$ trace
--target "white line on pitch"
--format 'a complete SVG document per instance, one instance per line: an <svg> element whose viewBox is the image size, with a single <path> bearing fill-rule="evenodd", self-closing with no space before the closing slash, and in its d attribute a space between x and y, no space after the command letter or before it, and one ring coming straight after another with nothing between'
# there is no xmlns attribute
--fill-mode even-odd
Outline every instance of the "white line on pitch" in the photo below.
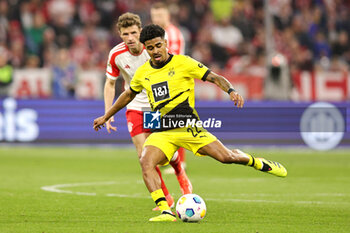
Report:
<svg viewBox="0 0 350 233"><path fill-rule="evenodd" d="M64 184L60 184L49 186L45 186L41 187L42 190L51 192L62 193L72 194L83 195L87 195L92 196L97 194L95 193L77 192L72 191L68 190L63 190L60 188L75 187L85 186L104 185L109 185L117 183L113 181L108 181L106 182L94 182L82 183Z"/></svg>
<svg viewBox="0 0 350 233"><path fill-rule="evenodd" d="M75 191L67 190L62 190L62 188L74 187L87 186L108 185L126 183L130 182L105 181L107 182L94 182L80 183L64 184L60 184L49 186L45 186L41 187L42 190L51 192L71 194L90 196L96 196L96 193L92 193ZM281 203L312 204L324 204L335 205L339 204L344 205L349 205L349 202L334 202L312 201L279 201L273 200L239 199L235 199L229 198L225 195L217 195L223 198L205 198L206 200L215 201L240 202L246 202L277 203ZM141 194L137 193L131 194L125 194L109 193L104 195L108 197L133 198L141 198L148 199L151 197ZM304 196L347 196L350 194L338 193L316 193L312 194L307 194ZM265 194L261 193L260 196L277 196L275 195L283 196L283 194ZM254 196L254 194L236 194L239 195ZM293 195L296 196L300 196L297 194ZM292 195L288 194L289 196L294 196Z"/></svg>
<svg viewBox="0 0 350 233"><path fill-rule="evenodd" d="M314 201L285 201L267 200L260 200L250 199L252 200L246 199L237 199L225 198L221 199L211 198L205 198L205 200L216 201L236 202L248 202L267 203L273 203L296 204L321 204L336 205L340 205L338 204L345 205L350 205L350 203L348 202L332 202Z"/></svg>

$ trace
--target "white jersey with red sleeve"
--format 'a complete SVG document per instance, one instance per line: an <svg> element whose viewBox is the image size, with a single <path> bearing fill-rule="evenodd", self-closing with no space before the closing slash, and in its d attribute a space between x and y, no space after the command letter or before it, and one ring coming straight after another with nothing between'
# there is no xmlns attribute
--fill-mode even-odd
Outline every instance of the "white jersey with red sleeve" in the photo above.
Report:
<svg viewBox="0 0 350 233"><path fill-rule="evenodd" d="M171 24L166 28L166 38L168 42L168 46L169 52L176 55L180 54L184 54L185 50L185 43L184 38L181 32L175 25Z"/></svg>
<svg viewBox="0 0 350 233"><path fill-rule="evenodd" d="M144 47L142 51L139 55L133 55L129 50L126 44L123 42L116 46L110 51L108 60L107 64L106 73L107 78L114 80L121 74L125 82L124 86L125 90L129 88L131 80L135 73L137 69L142 65L150 58ZM132 101L127 105L127 109L131 109L135 110L142 111L142 108L150 108L150 107L145 89L136 96L133 101Z"/></svg>

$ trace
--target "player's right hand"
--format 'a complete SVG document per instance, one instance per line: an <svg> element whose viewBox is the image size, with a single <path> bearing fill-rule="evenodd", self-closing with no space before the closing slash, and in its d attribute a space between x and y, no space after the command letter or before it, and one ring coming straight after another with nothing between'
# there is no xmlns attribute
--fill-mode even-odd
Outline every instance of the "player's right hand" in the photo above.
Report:
<svg viewBox="0 0 350 233"><path fill-rule="evenodd" d="M230 93L230 97L231 101L233 101L235 106L239 107L237 108L242 108L244 104L244 98L238 93L234 91Z"/></svg>
<svg viewBox="0 0 350 233"><path fill-rule="evenodd" d="M117 128L110 123L113 123L114 121L114 117L112 116L106 123L106 128L109 134L110 132L111 134L111 130L116 131L117 131Z"/></svg>
<svg viewBox="0 0 350 233"><path fill-rule="evenodd" d="M105 116L101 116L101 117L95 119L93 123L93 127L95 131L99 131L97 130L101 129L102 126L103 128L106 122L105 118L103 117Z"/></svg>

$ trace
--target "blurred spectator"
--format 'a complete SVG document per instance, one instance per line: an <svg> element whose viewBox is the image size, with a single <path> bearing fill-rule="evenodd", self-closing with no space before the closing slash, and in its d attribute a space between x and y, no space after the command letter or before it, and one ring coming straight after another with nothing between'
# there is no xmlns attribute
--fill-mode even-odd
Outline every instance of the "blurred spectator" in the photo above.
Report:
<svg viewBox="0 0 350 233"><path fill-rule="evenodd" d="M26 43L28 51L27 52L31 54L39 55L41 51L39 50L41 49L44 38L44 33L47 27L45 23L44 15L39 11L34 14L33 23L29 28L25 29Z"/></svg>
<svg viewBox="0 0 350 233"><path fill-rule="evenodd" d="M61 27L64 26L70 26L73 22L73 20L75 12L75 0L47 0L49 1L45 1L45 7L47 11L49 21L54 24L58 23Z"/></svg>
<svg viewBox="0 0 350 233"><path fill-rule="evenodd" d="M210 5L214 15L215 19L215 20L219 21L229 18L231 15L231 9L233 8L234 4L235 1L229 0L210 0Z"/></svg>
<svg viewBox="0 0 350 233"><path fill-rule="evenodd" d="M47 68L49 68L53 66L55 62L55 57L56 59L58 49L57 49L54 47L48 47L43 50L42 56L42 60L43 62L42 67Z"/></svg>
<svg viewBox="0 0 350 233"><path fill-rule="evenodd" d="M243 43L241 47L239 52L239 56L235 56L230 58L226 65L225 69L231 73L238 74L240 74L252 76L265 76L266 74L265 63L265 57L262 50L260 49L256 50L250 43Z"/></svg>
<svg viewBox="0 0 350 233"><path fill-rule="evenodd" d="M301 48L294 54L293 59L291 65L291 71L293 72L296 70L312 71L314 69L312 53L308 48L304 47L302 48Z"/></svg>
<svg viewBox="0 0 350 233"><path fill-rule="evenodd" d="M227 61L229 56L227 51L222 47L213 42L212 35L212 34L208 29L204 27L198 32L197 42L195 46L192 51L192 57L200 61L204 64L208 66L212 66L213 65L218 66L222 68L224 67Z"/></svg>
<svg viewBox="0 0 350 233"><path fill-rule="evenodd" d="M52 68L53 92L53 96L57 98L73 98L75 93L76 76L77 72L77 67L70 58L69 50L65 48L60 48L56 56L56 61Z"/></svg>
<svg viewBox="0 0 350 233"><path fill-rule="evenodd" d="M35 19L34 20L36 12L37 13L41 13L44 17L44 22L46 23L47 18L45 10L45 8L43 8L43 2L45 2L46 1L38 0L29 0L27 1L21 1L21 3L18 10L19 10L19 14L18 18L20 21L23 29L28 29L32 27L33 27Z"/></svg>
<svg viewBox="0 0 350 233"><path fill-rule="evenodd" d="M9 45L8 49L10 53L9 57L9 61L11 65L15 68L19 68L24 66L25 61L25 37L23 34L21 27L20 22L16 20L12 20L14 21L10 21L8 31L8 39Z"/></svg>
<svg viewBox="0 0 350 233"><path fill-rule="evenodd" d="M33 16L30 7L30 2L26 2L25 0L20 6L20 19L22 26L24 29L28 29L32 27L33 23Z"/></svg>
<svg viewBox="0 0 350 233"><path fill-rule="evenodd" d="M24 54L35 54L39 55L42 67L52 63L51 56L56 48L67 47L72 51L73 60L80 66L85 65L88 59L91 66L100 66L101 56L105 55L104 47L110 44L117 43L113 30L113 23L118 16L126 11L132 11L141 15L145 25L150 22L150 8L157 0L128 1L116 0L105 0L101 1L89 0L36 0L20 1L16 4L4 0L0 0L0 42L10 50L14 47L21 47L19 40L24 40L23 32L24 30L26 44ZM257 0L163 0L170 10L172 21L179 24L181 30L188 41L186 53L203 59L210 66L218 63L220 67L225 67L230 57L241 56L238 50L243 42L251 43L255 50L265 51L264 6L263 1ZM283 54L291 65L295 64L293 56L293 49L305 51L305 48L312 51L313 58L317 60L323 57L341 56L344 60L348 61L350 56L346 51L342 52L350 27L349 3L345 0L329 1L297 0L272 0L270 5L274 20L275 29L276 51ZM17 52L14 61L16 67L24 65L23 59L19 59ZM201 37L203 36L209 36L206 42ZM210 36L202 30L212 32ZM46 29L51 27L54 33ZM253 53L245 56L254 56Z"/></svg>
<svg viewBox="0 0 350 233"><path fill-rule="evenodd" d="M292 21L291 28L293 31L294 35L297 39L300 46L305 47L311 50L313 49L312 41L311 40L307 32L307 24L305 24L305 20L302 15L298 14L296 14Z"/></svg>
<svg viewBox="0 0 350 233"><path fill-rule="evenodd" d="M25 62L25 68L31 68L29 69L38 68L40 67L40 58L36 55L28 55Z"/></svg>
<svg viewBox="0 0 350 233"><path fill-rule="evenodd" d="M338 57L332 57L332 59L330 61L329 69L327 70L331 71L335 71L335 72L339 71L344 72L348 71L348 65L345 63L346 62Z"/></svg>
<svg viewBox="0 0 350 233"><path fill-rule="evenodd" d="M80 36L76 36L74 39L73 45L71 51L71 58L75 61L77 65L81 66L89 60L91 60L92 51L89 45L89 42L87 38L81 35Z"/></svg>
<svg viewBox="0 0 350 233"><path fill-rule="evenodd" d="M214 43L215 43L220 46L226 48L230 53L234 54L237 49L238 45L243 41L243 36L239 29L231 24L229 18L223 18L220 22L220 23L215 25L212 30L212 36Z"/></svg>
<svg viewBox="0 0 350 233"><path fill-rule="evenodd" d="M320 7L318 5L311 10L311 15L310 17L311 19L309 23L309 34L310 38L315 39L321 30L323 32L328 32L328 31L326 27L326 20Z"/></svg>
<svg viewBox="0 0 350 233"><path fill-rule="evenodd" d="M53 22L52 25L53 28L55 32L55 42L58 46L62 48L65 47L70 47L72 44L73 39L72 38L72 31L71 29L67 23L65 18L63 17L55 17Z"/></svg>
<svg viewBox="0 0 350 233"><path fill-rule="evenodd" d="M25 47L24 42L20 39L16 39L13 41L11 41L10 52L10 61L11 65L15 68L20 68L24 66L25 62Z"/></svg>
<svg viewBox="0 0 350 233"><path fill-rule="evenodd" d="M194 48L193 49L192 56L197 60L206 65L211 64L214 62L213 55L212 57L211 49L209 44L196 44Z"/></svg>
<svg viewBox="0 0 350 233"><path fill-rule="evenodd" d="M41 61L41 66L46 67L50 67L52 64L53 66L53 61L55 54L58 49L58 47L56 43L54 42L56 41L55 38L56 36L54 31L51 27L47 27L43 33L43 41L41 45L40 52L39 56Z"/></svg>
<svg viewBox="0 0 350 233"><path fill-rule="evenodd" d="M84 69L105 69L105 62L110 47L121 41L114 33L115 29L113 25L118 16L127 11L135 12L140 15L145 25L151 22L150 7L161 0L104 0L99 1L93 0L0 0L0 47L4 47L8 52L7 56L8 62L14 69L29 66L36 66L38 56L40 67L65 67L67 71L70 64L71 70ZM265 13L263 0L162 0L168 7L172 21L182 32L186 41L186 53L201 61L212 69L217 69L221 72L229 71L235 73L246 74L259 72L264 69L265 42L266 38L264 20ZM284 57L292 73L296 70L311 70L316 69L339 70L349 70L350 60L350 0L270 0L270 7L273 17L273 36L275 51ZM56 63L62 47L69 50L69 62L63 66ZM75 93L70 84L62 86L68 87L68 93Z"/></svg>
<svg viewBox="0 0 350 233"><path fill-rule="evenodd" d="M155 3L157 4L152 5L150 12L151 12L151 18L153 23L158 25L160 26L165 30L166 34L166 38L168 42L168 47L170 52L174 54L184 54L185 52L185 42L184 37L182 33L171 21L171 17L170 12L166 4L159 2Z"/></svg>
<svg viewBox="0 0 350 233"><path fill-rule="evenodd" d="M232 14L231 23L241 31L242 35L245 39L251 40L254 36L255 31L254 26L254 10L251 1L243 1L239 3L241 4L237 4L233 7Z"/></svg>
<svg viewBox="0 0 350 233"><path fill-rule="evenodd" d="M79 21L79 23L83 25L88 24L92 21L99 21L100 16L96 9L94 2L91 0L78 0L78 2L76 5L76 11Z"/></svg>
<svg viewBox="0 0 350 233"><path fill-rule="evenodd" d="M339 33L338 37L334 43L332 47L332 51L334 56L343 57L344 54L349 53L350 49L350 44L348 31L343 30Z"/></svg>
<svg viewBox="0 0 350 233"><path fill-rule="evenodd" d="M108 38L107 38L100 40L97 46L96 50L93 51L93 59L92 59L95 64L96 68L103 70L107 69L106 68L106 61L105 61L108 56L110 50L110 46Z"/></svg>
<svg viewBox="0 0 350 233"><path fill-rule="evenodd" d="M50 0L46 2L46 7L50 24L54 30L55 34L55 42L59 47L63 48L67 48L71 46L73 41L72 31L73 27L73 22L75 11L74 0Z"/></svg>
<svg viewBox="0 0 350 233"><path fill-rule="evenodd" d="M314 44L314 57L316 60L320 59L325 56L325 57L329 58L331 54L330 46L326 40L324 33L323 33L320 31L318 31L316 35L315 41Z"/></svg>
<svg viewBox="0 0 350 233"><path fill-rule="evenodd" d="M9 54L4 47L0 47L0 55L1 53L0 60L0 97L8 96L9 86L12 81L13 75L13 67L9 64L8 63Z"/></svg>
<svg viewBox="0 0 350 233"><path fill-rule="evenodd" d="M112 23L115 19L116 21L115 8L116 10L115 4L116 6L116 1L114 0L105 0L101 1L96 1L96 7L101 16L100 23L103 28L109 28L111 25L111 21Z"/></svg>
<svg viewBox="0 0 350 233"><path fill-rule="evenodd" d="M275 25L278 30L283 30L289 27L290 27L292 20L293 15L292 8L290 2L291 1L279 1L280 3L280 7L279 5L278 9L275 9L274 16Z"/></svg>
<svg viewBox="0 0 350 233"><path fill-rule="evenodd" d="M0 3L0 45L6 43L8 38L7 39L8 34L7 33L9 25L8 5L8 4L6 0L1 0Z"/></svg>
<svg viewBox="0 0 350 233"><path fill-rule="evenodd" d="M11 43L18 40L24 43L25 39L25 37L22 30L20 22L16 20L11 20L13 21L10 21L8 29L8 41Z"/></svg>
<svg viewBox="0 0 350 233"><path fill-rule="evenodd" d="M98 59L102 59L104 60L103 64L105 65L105 61L106 57L100 58L101 54L103 54L108 57L109 45L102 46L100 45L107 42L109 38L108 32L104 29L97 27L98 21L92 20L86 24L80 29L76 30L72 47L71 48L71 54L72 58L76 63L76 64L85 69L87 65L88 67L94 66L98 66L101 61ZM100 49L104 49L104 51L100 51ZM105 54L107 49L107 55Z"/></svg>

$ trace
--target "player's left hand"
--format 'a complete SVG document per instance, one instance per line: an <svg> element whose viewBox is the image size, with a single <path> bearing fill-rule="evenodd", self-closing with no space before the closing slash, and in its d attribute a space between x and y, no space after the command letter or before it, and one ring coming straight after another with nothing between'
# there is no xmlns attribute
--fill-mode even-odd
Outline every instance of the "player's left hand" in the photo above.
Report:
<svg viewBox="0 0 350 233"><path fill-rule="evenodd" d="M244 100L242 96L238 93L234 91L230 93L230 97L231 101L233 101L235 106L239 107L237 108L242 108L244 104Z"/></svg>
<svg viewBox="0 0 350 233"><path fill-rule="evenodd" d="M95 119L93 125L94 130L97 131L103 127L105 126L106 120L104 116L102 116L100 117Z"/></svg>
<svg viewBox="0 0 350 233"><path fill-rule="evenodd" d="M117 128L111 124L113 123L111 122L114 122L114 116L113 116L107 121L106 122L106 128L108 133L111 133L111 130L116 131L117 131Z"/></svg>

